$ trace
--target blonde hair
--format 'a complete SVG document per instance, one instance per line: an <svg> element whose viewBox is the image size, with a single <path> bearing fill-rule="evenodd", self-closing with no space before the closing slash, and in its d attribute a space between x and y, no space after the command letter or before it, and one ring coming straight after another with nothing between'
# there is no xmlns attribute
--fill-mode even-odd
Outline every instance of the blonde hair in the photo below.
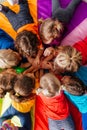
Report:
<svg viewBox="0 0 87 130"><path fill-rule="evenodd" d="M57 20L53 20L52 18L47 18L47 19L43 21L40 27L40 35L41 37L43 42L45 43L46 43L46 41L50 41L51 43L51 39L52 41L55 37L56 38L60 37L61 33L61 31L62 33L64 28L62 23ZM45 41L45 42L44 42L44 41Z"/></svg>
<svg viewBox="0 0 87 130"><path fill-rule="evenodd" d="M55 96L56 93L60 91L60 88L61 84L57 77L51 73L46 73L48 74L43 75L40 80L40 83L41 89L46 90L48 90L49 94L49 96Z"/></svg>
<svg viewBox="0 0 87 130"><path fill-rule="evenodd" d="M19 53L16 52L10 49L2 49L4 50L0 50L0 68L4 69L5 68L10 68L14 66L17 66L21 60L21 58L19 54Z"/></svg>
<svg viewBox="0 0 87 130"><path fill-rule="evenodd" d="M59 69L63 69L63 70L72 72L76 72L78 69L82 64L82 56L80 52L79 52L74 48L68 45L66 46L62 46L58 47L58 54L54 60L54 70L56 70L58 65Z"/></svg>

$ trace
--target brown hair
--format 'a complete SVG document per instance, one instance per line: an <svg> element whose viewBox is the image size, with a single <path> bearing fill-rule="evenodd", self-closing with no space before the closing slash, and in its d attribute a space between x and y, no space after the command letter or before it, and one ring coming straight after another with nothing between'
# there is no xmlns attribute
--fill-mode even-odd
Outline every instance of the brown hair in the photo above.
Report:
<svg viewBox="0 0 87 130"><path fill-rule="evenodd" d="M63 28L64 28L62 23L57 20L53 20L52 18L47 18L47 19L43 21L40 27L40 35L42 39L42 40L45 44L46 42L49 43L47 42L51 43L53 39L58 38L60 37L62 32L63 32Z"/></svg>
<svg viewBox="0 0 87 130"><path fill-rule="evenodd" d="M77 95L82 95L86 93L87 89L83 82L78 78L74 76L65 76L61 79L63 80L61 80L65 90L69 92L70 94Z"/></svg>
<svg viewBox="0 0 87 130"><path fill-rule="evenodd" d="M22 56L26 54L26 53L31 56L36 56L37 51L39 43L39 41L37 37L37 35L30 31L24 30L22 32L18 33L15 41L15 46L16 48Z"/></svg>
<svg viewBox="0 0 87 130"><path fill-rule="evenodd" d="M4 69L5 68L10 68L14 66L17 66L21 60L21 58L20 54L10 49L2 49L4 50L0 50L0 68Z"/></svg>
<svg viewBox="0 0 87 130"><path fill-rule="evenodd" d="M56 76L51 73L46 73L48 74L43 75L40 80L40 85L41 93L43 90L47 90L44 92L47 92L43 94L48 97L52 97L56 95L58 92L59 94L61 84L59 80L58 80Z"/></svg>
<svg viewBox="0 0 87 130"><path fill-rule="evenodd" d="M35 88L35 79L26 75L18 75L17 80L14 85L13 91L10 92L10 96L14 101L18 102L22 102L26 100L29 100L33 98L34 94L32 93Z"/></svg>
<svg viewBox="0 0 87 130"><path fill-rule="evenodd" d="M74 48L68 45L66 46L59 46L58 49L58 54L54 60L54 70L58 70L56 69L60 70L74 72L76 72L78 69L82 64L82 56L80 52L79 52Z"/></svg>
<svg viewBox="0 0 87 130"><path fill-rule="evenodd" d="M16 79L17 76L13 74L5 73L1 73L0 76L0 98L3 98L7 92L10 92L13 88L13 86L17 78Z"/></svg>

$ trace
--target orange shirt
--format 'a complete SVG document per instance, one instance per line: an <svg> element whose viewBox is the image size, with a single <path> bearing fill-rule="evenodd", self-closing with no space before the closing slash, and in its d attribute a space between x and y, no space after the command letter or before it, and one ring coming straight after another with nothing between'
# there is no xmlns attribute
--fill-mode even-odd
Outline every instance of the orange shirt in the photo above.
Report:
<svg viewBox="0 0 87 130"><path fill-rule="evenodd" d="M17 33L18 33L24 30L30 31L37 35L38 39L39 39L39 44L38 48L41 49L43 49L43 46L38 33L38 24L34 23L29 24L31 23L28 24L23 26L18 29Z"/></svg>

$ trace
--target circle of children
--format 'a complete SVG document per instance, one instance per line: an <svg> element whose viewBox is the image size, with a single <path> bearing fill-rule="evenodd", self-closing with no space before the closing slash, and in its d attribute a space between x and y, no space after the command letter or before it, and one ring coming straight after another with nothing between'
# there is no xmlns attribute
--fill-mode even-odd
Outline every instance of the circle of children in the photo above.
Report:
<svg viewBox="0 0 87 130"><path fill-rule="evenodd" d="M8 0L11 6L15 4L19 4L20 9L18 13L16 13L8 7L0 3L0 12L4 14L14 29L17 33L16 37L14 41L14 49L10 48L12 47L7 48L3 47L0 51L0 68L2 69L0 73L0 98L4 98L8 92L11 102L11 104L1 116L0 119L0 130L32 130L30 129L39 130L80 130L76 126L76 124L70 109L70 102L73 102L73 104L77 104L79 111L82 106L81 110L85 113L87 112L87 107L80 104L83 104L87 98L86 91L87 89L82 80L72 74L78 70L81 66L86 64L87 62L86 52L83 50L87 48L87 37L84 41L76 42L73 46L67 45L61 45L61 40L66 30L66 26L70 21L73 14L76 8L82 0L73 0L69 3L65 9L61 8L60 4L58 0L52 0L52 4L53 8L52 13L52 17L45 19L40 19L37 25L34 21L29 9L28 0L13 0ZM11 122L12 116L16 116L19 118L21 126L20 127ZM33 118L32 120L31 116L31 110L33 106ZM66 75L70 73L71 75ZM15 68L18 67L18 69Z"/></svg>

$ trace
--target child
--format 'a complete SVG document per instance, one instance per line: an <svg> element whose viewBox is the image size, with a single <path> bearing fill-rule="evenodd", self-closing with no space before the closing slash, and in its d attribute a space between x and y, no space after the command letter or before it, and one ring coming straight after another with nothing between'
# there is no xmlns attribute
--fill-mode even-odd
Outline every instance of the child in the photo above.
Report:
<svg viewBox="0 0 87 130"><path fill-rule="evenodd" d="M65 68L67 71L76 72L81 65L86 65L87 63L87 37L85 38L84 39L84 40L79 41L75 43L74 44L72 47L68 46L62 46L58 47L58 54L54 60L54 68L56 69L60 66L63 68L65 66L64 70ZM44 52L47 57L47 53L46 51L49 51L49 54L51 50L53 51L52 49L48 48L47 49L45 52ZM62 51L64 54L64 56L60 54ZM60 49L60 53L59 52ZM60 60L59 58L60 56Z"/></svg>
<svg viewBox="0 0 87 130"><path fill-rule="evenodd" d="M35 24L32 17L30 13L30 11L28 7L28 3L27 0L18 0L18 4L20 5L20 11L17 13L13 12L10 8L3 5L0 5L0 9L2 13L6 16L14 29L17 33L17 35L15 41L15 45L17 49L20 53L21 50L22 54L28 54L28 58L29 56L28 60L30 57L30 62L31 60L32 55L31 52L34 52L35 59L33 64L35 67L40 61L40 56L41 56L43 51L43 47L40 41L40 39L38 35L38 29L37 24Z"/></svg>
<svg viewBox="0 0 87 130"><path fill-rule="evenodd" d="M70 94L79 96L85 94L87 90L87 89L83 82L78 78L74 76L64 76L61 81L62 81L64 89L65 90L69 92Z"/></svg>
<svg viewBox="0 0 87 130"><path fill-rule="evenodd" d="M52 68L51 70L59 74L61 74L65 72L76 72L82 64L82 57L81 53L74 48L68 45L64 46L59 46L54 49L53 47L46 48L44 52L44 56L47 57L48 57L53 54L53 55L52 59L49 59L53 61L52 66L54 66L50 68Z"/></svg>
<svg viewBox="0 0 87 130"><path fill-rule="evenodd" d="M9 92L10 96L11 100L12 98L12 103L9 107L3 114L0 118L0 123L1 127L3 123L5 120L11 119L14 116L18 116L20 120L21 124L22 127L27 130L31 130L31 123L32 125L31 120L30 111L32 106L34 105L34 100L35 102L34 97L35 95L33 91L35 88L35 81L34 77L30 74L25 75L19 74L20 75L10 73L9 80L6 74L5 70L2 74L1 79L0 77L0 82L1 90L5 90L3 91L6 93ZM5 94L4 95L2 96L3 98Z"/></svg>
<svg viewBox="0 0 87 130"><path fill-rule="evenodd" d="M74 105L75 103L75 105L79 110L81 113L87 113L87 104L86 106L87 102L87 88L84 84L79 78L71 76L64 76L61 81L62 81L62 85L63 85L64 92L69 99Z"/></svg>
<svg viewBox="0 0 87 130"><path fill-rule="evenodd" d="M43 120L44 116L44 114L47 118L48 126L49 128L47 129L52 130L54 130L55 127L55 130L61 130L59 129L63 130L61 129L68 130L75 130L74 124L71 116L70 115L69 108L66 97L64 95L63 91L61 89L61 84L59 80L52 74L50 73L49 73L45 74L45 75L41 77L40 82L40 88L37 89L37 94L39 94L37 99L39 99L37 103L38 103L37 106L39 105L39 101L41 100L42 105L41 105L39 109L39 113L41 113L41 111L45 112L43 113L43 117L41 117ZM38 123L38 121L37 121L39 117L38 116L40 115L36 116L36 123ZM38 124L35 124L35 130L37 130L37 129L36 125ZM41 108L40 110L41 106L45 106L43 107L43 111ZM36 107L36 113L38 112Z"/></svg>
<svg viewBox="0 0 87 130"><path fill-rule="evenodd" d="M20 54L10 49L3 49L1 50L0 51L0 67L1 69L10 68L16 66L20 63L21 59L21 58Z"/></svg>
<svg viewBox="0 0 87 130"><path fill-rule="evenodd" d="M57 47L57 49L55 49L52 47L46 48L44 52L44 56L46 57L47 56L52 55L53 52L54 58L54 70L58 71L57 70L60 72L63 72L63 70L66 71L76 72L81 65L86 65L87 63L87 37L84 38L84 39L73 44L73 46L68 45L62 46L62 45ZM61 70L62 68L62 71Z"/></svg>
<svg viewBox="0 0 87 130"><path fill-rule="evenodd" d="M70 101L71 103L75 105L81 114L81 120L80 118L81 122L81 123L83 128L81 129L86 130L87 128L87 119L86 121L87 117L87 83L85 86L84 84L81 80L76 77L70 76L64 76L62 79L62 81L64 92L67 97ZM77 113L77 120L79 120L80 116L79 118Z"/></svg>
<svg viewBox="0 0 87 130"><path fill-rule="evenodd" d="M18 75L14 72L11 72L9 68L8 70L5 70L0 73L0 98L3 98L6 94L6 92L10 92L13 88L12 87L16 80L17 76ZM8 71L9 71L9 72L8 73Z"/></svg>
<svg viewBox="0 0 87 130"><path fill-rule="evenodd" d="M82 57L81 53L74 48L70 46L59 46L57 50L57 54L55 58L54 57L53 65L54 69L53 67L54 71L56 71L57 73L72 72L76 72L82 64Z"/></svg>
<svg viewBox="0 0 87 130"><path fill-rule="evenodd" d="M53 8L52 13L52 18L49 18L43 21L40 27L40 35L42 40L44 44L50 45L54 44L55 45L59 45L59 43L58 43L61 38L62 34L64 31L64 24L66 25L70 21L73 14L74 13L77 6L81 1L82 0L71 0L71 1L67 7L66 9L61 8L60 5L59 0L52 0L52 10Z"/></svg>

